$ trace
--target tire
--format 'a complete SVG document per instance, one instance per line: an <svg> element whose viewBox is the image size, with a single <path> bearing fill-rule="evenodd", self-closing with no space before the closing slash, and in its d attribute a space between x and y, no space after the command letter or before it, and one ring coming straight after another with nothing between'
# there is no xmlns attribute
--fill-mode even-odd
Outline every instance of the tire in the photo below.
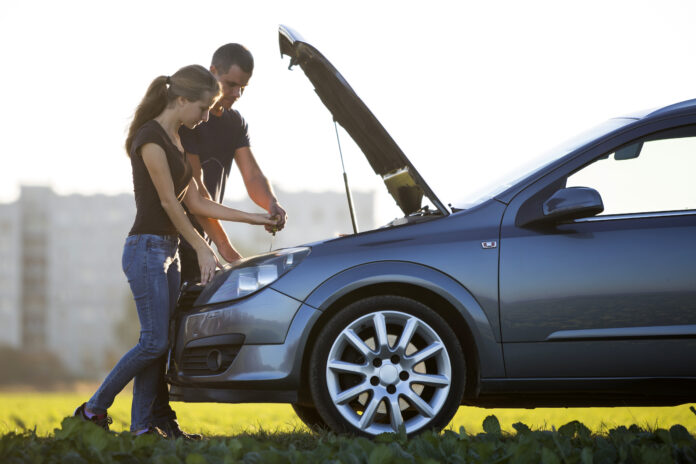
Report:
<svg viewBox="0 0 696 464"><path fill-rule="evenodd" d="M301 405L294 403L291 406L301 421L312 431L324 430L328 430L329 428L317 411L315 407Z"/></svg>
<svg viewBox="0 0 696 464"><path fill-rule="evenodd" d="M313 401L321 418L335 432L373 437L384 432L397 432L402 428L410 436L429 429L440 430L448 424L456 412L463 396L466 377L466 368L463 351L453 329L434 310L416 301L403 297L390 295L370 297L353 303L339 311L322 329L312 350L310 361L309 383Z"/></svg>

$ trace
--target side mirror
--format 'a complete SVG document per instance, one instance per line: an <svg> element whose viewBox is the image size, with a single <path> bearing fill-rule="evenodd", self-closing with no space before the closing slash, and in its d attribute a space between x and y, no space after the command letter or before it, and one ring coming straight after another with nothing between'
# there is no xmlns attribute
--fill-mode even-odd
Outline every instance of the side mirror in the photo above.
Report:
<svg viewBox="0 0 696 464"><path fill-rule="evenodd" d="M600 213L604 210L603 203L600 194L594 189L586 187L570 187L561 189L555 192L548 200L543 203L543 220L561 221L593 216Z"/></svg>

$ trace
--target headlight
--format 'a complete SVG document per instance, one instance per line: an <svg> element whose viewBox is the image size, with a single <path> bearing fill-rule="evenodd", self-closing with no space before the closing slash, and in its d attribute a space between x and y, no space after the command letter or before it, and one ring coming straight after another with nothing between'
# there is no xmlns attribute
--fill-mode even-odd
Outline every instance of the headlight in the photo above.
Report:
<svg viewBox="0 0 696 464"><path fill-rule="evenodd" d="M213 280L202 292L196 303L209 304L238 299L253 293L271 284L284 274L298 265L309 253L311 249L304 247L282 249L272 253L254 257L238 265L228 272Z"/></svg>

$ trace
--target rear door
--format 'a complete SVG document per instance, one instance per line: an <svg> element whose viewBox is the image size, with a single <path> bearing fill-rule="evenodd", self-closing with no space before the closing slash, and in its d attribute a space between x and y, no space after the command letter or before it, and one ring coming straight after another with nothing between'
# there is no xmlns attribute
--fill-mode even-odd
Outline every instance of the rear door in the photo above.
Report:
<svg viewBox="0 0 696 464"><path fill-rule="evenodd" d="M523 193L508 206L501 231L500 290L501 327L507 374L512 377L532 378L567 377L625 377L692 376L696 373L696 295L696 149L696 126L685 126L678 129L658 132L606 151L580 166L570 166L547 181L547 186L534 195ZM514 221L529 203L542 201L564 185L595 188L602 197L606 210L598 216L545 226L519 227Z"/></svg>

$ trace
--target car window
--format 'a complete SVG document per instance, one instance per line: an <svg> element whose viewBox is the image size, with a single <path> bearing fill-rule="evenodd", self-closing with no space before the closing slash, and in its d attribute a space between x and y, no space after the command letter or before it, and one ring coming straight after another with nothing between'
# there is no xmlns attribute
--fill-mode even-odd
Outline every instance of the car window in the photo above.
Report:
<svg viewBox="0 0 696 464"><path fill-rule="evenodd" d="M696 136L643 140L639 140L602 157L568 177L566 187L578 186L595 188L600 194L604 205L604 211L599 215L611 215L690 210L696 210L696 188L693 182L693 177L696 170Z"/></svg>
<svg viewBox="0 0 696 464"><path fill-rule="evenodd" d="M512 167L501 165L485 176L488 179L483 186L472 190L465 196L458 199L454 204L458 209L467 209L494 197L529 176L570 153L578 148L629 124L636 121L631 118L613 118L586 130L551 149L543 151L538 155Z"/></svg>

